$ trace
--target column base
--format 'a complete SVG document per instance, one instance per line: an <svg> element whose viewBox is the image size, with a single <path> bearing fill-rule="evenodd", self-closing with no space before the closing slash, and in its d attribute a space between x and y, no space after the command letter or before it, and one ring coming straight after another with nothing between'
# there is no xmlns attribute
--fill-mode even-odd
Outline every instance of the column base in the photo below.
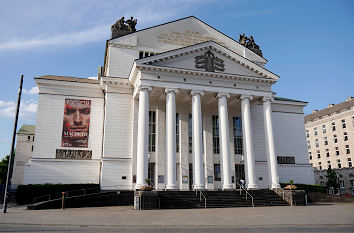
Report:
<svg viewBox="0 0 354 233"><path fill-rule="evenodd" d="M251 184L247 185L246 189L249 190L254 190L259 189L258 185L256 184Z"/></svg>
<svg viewBox="0 0 354 233"><path fill-rule="evenodd" d="M271 188L274 189L280 189L281 188L280 184L271 184Z"/></svg>
<svg viewBox="0 0 354 233"><path fill-rule="evenodd" d="M147 185L148 184L136 184L135 186L135 190L139 190L143 187Z"/></svg>
<svg viewBox="0 0 354 233"><path fill-rule="evenodd" d="M205 185L193 185L193 190L205 190Z"/></svg>
<svg viewBox="0 0 354 233"><path fill-rule="evenodd" d="M173 185L166 185L165 190L167 190L168 192L168 190L172 191L179 190L177 185L175 184L171 184Z"/></svg>
<svg viewBox="0 0 354 233"><path fill-rule="evenodd" d="M233 190L234 188L232 184L225 184L227 185L223 185L222 189L223 191L226 190Z"/></svg>

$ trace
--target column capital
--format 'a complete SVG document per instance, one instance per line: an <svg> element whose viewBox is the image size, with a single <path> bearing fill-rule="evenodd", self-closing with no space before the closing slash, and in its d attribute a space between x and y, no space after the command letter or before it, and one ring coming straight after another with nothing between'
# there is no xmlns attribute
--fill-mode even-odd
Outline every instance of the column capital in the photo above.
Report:
<svg viewBox="0 0 354 233"><path fill-rule="evenodd" d="M165 88L165 92L166 94L170 92L174 92L176 95L179 91L179 90L175 88Z"/></svg>
<svg viewBox="0 0 354 233"><path fill-rule="evenodd" d="M267 102L268 101L273 102L274 100L274 98L272 97L264 96L262 99L263 102Z"/></svg>
<svg viewBox="0 0 354 233"><path fill-rule="evenodd" d="M218 98L223 97L229 98L230 96L230 94L226 93L219 92L217 95L217 97L220 97Z"/></svg>
<svg viewBox="0 0 354 233"><path fill-rule="evenodd" d="M152 91L152 87L150 86L149 86L142 85L138 87L139 91L142 90Z"/></svg>
<svg viewBox="0 0 354 233"><path fill-rule="evenodd" d="M192 90L190 94L193 95L198 95L203 96L204 94L204 92L202 91L196 90Z"/></svg>
<svg viewBox="0 0 354 233"><path fill-rule="evenodd" d="M241 95L240 99L242 100L247 99L252 100L253 98L253 96L251 95Z"/></svg>

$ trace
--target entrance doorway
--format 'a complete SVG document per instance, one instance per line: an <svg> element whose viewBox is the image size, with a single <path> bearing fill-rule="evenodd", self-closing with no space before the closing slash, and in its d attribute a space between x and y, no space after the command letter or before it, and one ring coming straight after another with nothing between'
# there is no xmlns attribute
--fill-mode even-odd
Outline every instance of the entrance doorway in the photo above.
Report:
<svg viewBox="0 0 354 233"><path fill-rule="evenodd" d="M235 172L236 182L240 183L240 179L243 179L245 182L245 171L244 164L235 164Z"/></svg>
<svg viewBox="0 0 354 233"><path fill-rule="evenodd" d="M193 164L191 163L189 163L189 189L192 190L193 188Z"/></svg>
<svg viewBox="0 0 354 233"><path fill-rule="evenodd" d="M155 163L148 163L148 178L150 181L150 183L148 185L155 187Z"/></svg>

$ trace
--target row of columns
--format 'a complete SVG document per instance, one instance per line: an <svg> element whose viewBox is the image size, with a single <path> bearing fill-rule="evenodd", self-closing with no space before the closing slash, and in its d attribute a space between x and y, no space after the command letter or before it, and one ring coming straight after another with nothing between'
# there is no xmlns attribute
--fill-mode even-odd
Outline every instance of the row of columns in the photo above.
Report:
<svg viewBox="0 0 354 233"><path fill-rule="evenodd" d="M148 124L149 102L148 91L151 91L151 87L140 86L139 97L137 156L137 177L135 189L139 189L146 185L145 180L148 176ZM166 190L174 190L178 189L176 178L176 106L175 96L179 91L176 89L166 88L166 170ZM205 189L205 185L203 173L202 127L201 98L204 94L202 91L191 91L192 99L192 135L193 167L194 189ZM222 167L222 181L224 190L233 189L231 169L230 140L228 118L227 98L229 98L229 94L225 93L218 93L219 134L220 144L220 156ZM246 175L246 189L258 189L256 181L254 148L251 121L250 101L254 97L246 95L241 95L241 107L243 139ZM268 164L272 188L280 188L274 147L273 131L271 115L271 98L263 98L264 122L266 146Z"/></svg>

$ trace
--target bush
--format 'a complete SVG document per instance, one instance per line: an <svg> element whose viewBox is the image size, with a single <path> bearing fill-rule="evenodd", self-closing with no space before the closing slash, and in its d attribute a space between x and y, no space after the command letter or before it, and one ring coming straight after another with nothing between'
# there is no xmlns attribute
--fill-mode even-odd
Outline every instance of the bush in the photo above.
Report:
<svg viewBox="0 0 354 233"><path fill-rule="evenodd" d="M294 184L297 188L299 190L305 190L307 192L314 192L327 193L327 187L318 185L301 184ZM285 186L291 184L289 183L282 183L280 184L283 189Z"/></svg>
<svg viewBox="0 0 354 233"><path fill-rule="evenodd" d="M68 192L72 194L80 195L84 193L80 189L88 189L87 193L100 190L100 184L30 184L28 185L19 185L15 195L16 203L20 205L30 204L33 203L34 199L37 198L37 201L43 201L48 200L48 197L38 198L38 197L47 195L51 193L51 199L60 198L61 196L61 192ZM79 190L76 192L73 190Z"/></svg>

